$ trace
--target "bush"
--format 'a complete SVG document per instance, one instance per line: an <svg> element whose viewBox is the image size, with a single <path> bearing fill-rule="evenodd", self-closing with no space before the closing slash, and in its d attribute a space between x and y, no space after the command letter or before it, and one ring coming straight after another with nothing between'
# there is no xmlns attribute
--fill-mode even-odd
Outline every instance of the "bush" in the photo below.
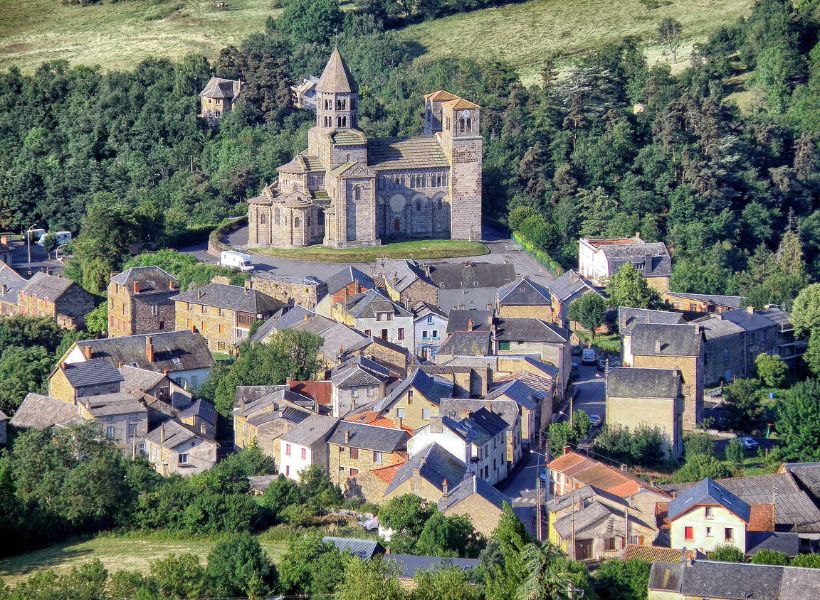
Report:
<svg viewBox="0 0 820 600"><path fill-rule="evenodd" d="M765 565L786 566L790 564L789 557L784 553L768 549L764 549L757 552L752 556L751 563L761 565Z"/></svg>
<svg viewBox="0 0 820 600"><path fill-rule="evenodd" d="M667 442L659 427L639 426L632 431L627 427L617 425L611 427L607 426L595 440L595 448L610 458L631 465L639 465L651 467L664 463L664 452Z"/></svg>
<svg viewBox="0 0 820 600"><path fill-rule="evenodd" d="M742 551L734 545L719 545L712 551L707 553L707 558L710 560L724 562L733 562L740 563L745 562L745 557Z"/></svg>
<svg viewBox="0 0 820 600"><path fill-rule="evenodd" d="M736 465L740 465L743 461L745 457L745 452L744 448L738 439L737 438L730 440L726 447L725 454L728 461Z"/></svg>
<svg viewBox="0 0 820 600"><path fill-rule="evenodd" d="M699 433L694 433L687 435L684 439L684 452L687 459L699 454L701 455L714 456L714 442L707 434Z"/></svg>
<svg viewBox="0 0 820 600"><path fill-rule="evenodd" d="M760 353L755 360L756 369L758 375L767 386L779 388L783 385L786 379L788 368L780 356Z"/></svg>
<svg viewBox="0 0 820 600"><path fill-rule="evenodd" d="M699 481L707 477L717 479L727 477L731 474L728 468L716 458L712 456L701 454L697 454L688 458L684 464L674 475L673 479L677 482L692 482Z"/></svg>
<svg viewBox="0 0 820 600"><path fill-rule="evenodd" d="M256 538L246 533L233 535L218 543L209 554L206 572L206 579L213 595L220 597L246 596L252 598L260 598L273 589L276 583L276 570Z"/></svg>
<svg viewBox="0 0 820 600"><path fill-rule="evenodd" d="M820 554L799 554L791 560L791 566L795 567L814 568L820 569Z"/></svg>

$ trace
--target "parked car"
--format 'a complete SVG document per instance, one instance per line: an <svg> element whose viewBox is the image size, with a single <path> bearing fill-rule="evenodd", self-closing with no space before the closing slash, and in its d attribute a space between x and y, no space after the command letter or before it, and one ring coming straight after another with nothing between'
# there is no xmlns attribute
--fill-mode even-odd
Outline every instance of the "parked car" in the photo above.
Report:
<svg viewBox="0 0 820 600"><path fill-rule="evenodd" d="M574 356L580 356L582 353L582 346L578 345L572 345L571 348L571 354Z"/></svg>
<svg viewBox="0 0 820 600"><path fill-rule="evenodd" d="M753 451L758 449L759 443L753 438L749 436L745 436L738 438L741 444L745 450L749 450Z"/></svg>
<svg viewBox="0 0 820 600"><path fill-rule="evenodd" d="M599 427L602 423L602 418L598 415L593 414L591 415L587 415L589 416L592 427Z"/></svg>
<svg viewBox="0 0 820 600"><path fill-rule="evenodd" d="M578 377L579 375L579 364L576 360L571 363L571 371L570 376L573 377Z"/></svg>
<svg viewBox="0 0 820 600"><path fill-rule="evenodd" d="M597 359L597 355L595 350L591 348L585 348L582 352L581 360L582 364L589 365L594 365Z"/></svg>

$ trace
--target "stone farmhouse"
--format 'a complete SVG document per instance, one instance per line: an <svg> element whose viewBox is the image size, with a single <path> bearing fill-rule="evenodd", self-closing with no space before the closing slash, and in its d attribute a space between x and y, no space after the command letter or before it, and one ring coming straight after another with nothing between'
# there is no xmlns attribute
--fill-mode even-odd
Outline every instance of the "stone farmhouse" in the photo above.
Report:
<svg viewBox="0 0 820 600"><path fill-rule="evenodd" d="M651 243L641 239L639 233L631 238L579 238L578 272L597 285L605 285L607 280L614 275L626 264L632 264L646 279L648 285L662 293L668 290L672 264L670 255L665 245L661 242Z"/></svg>
<svg viewBox="0 0 820 600"><path fill-rule="evenodd" d="M370 139L358 127L359 86L335 48L316 86L316 124L308 133L308 148L278 169L278 180L267 186L259 196L249 201L249 247L300 247L319 244L337 248L380 245L383 239L444 238L467 240L481 238L482 166L482 139L480 133L480 106L442 90L425 96L423 135L398 141Z"/></svg>
<svg viewBox="0 0 820 600"><path fill-rule="evenodd" d="M235 103L241 94L242 85L240 81L220 78L216 77L212 77L200 94L201 108L200 113L200 117L206 119L213 124L217 123L227 113L232 111Z"/></svg>

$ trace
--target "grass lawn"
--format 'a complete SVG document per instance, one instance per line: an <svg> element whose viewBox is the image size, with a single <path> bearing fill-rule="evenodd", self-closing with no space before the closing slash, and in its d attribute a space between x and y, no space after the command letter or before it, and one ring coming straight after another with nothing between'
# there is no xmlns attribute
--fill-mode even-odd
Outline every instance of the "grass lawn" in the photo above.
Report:
<svg viewBox="0 0 820 600"><path fill-rule="evenodd" d="M617 3L606 0L531 0L526 2L459 14L406 27L401 34L405 39L418 41L433 58L453 55L483 60L502 60L515 66L526 85L537 83L542 62L546 54L556 52L565 55L586 51L628 35L637 36L649 44L645 53L650 62L671 61L654 42L658 22L667 16L681 21L686 42L679 52L674 68L681 69L687 65L693 41L701 40L718 27L749 13L754 0L623 0Z"/></svg>
<svg viewBox="0 0 820 600"><path fill-rule="evenodd" d="M256 253L297 260L346 263L371 262L383 257L393 258L433 259L476 256L486 254L490 252L484 244L477 242L454 240L419 240L415 241L390 243L379 246L347 249L335 249L317 245L304 248L292 249L258 248L252 250Z"/></svg>
<svg viewBox="0 0 820 600"><path fill-rule="evenodd" d="M619 334L596 334L592 347L602 352L605 352L611 354L619 354L621 350L621 340ZM590 337L587 331L580 330L573 331L585 345L589 342Z"/></svg>
<svg viewBox="0 0 820 600"><path fill-rule="evenodd" d="M147 572L151 561L172 554L192 553L199 556L203 564L207 562L207 555L220 538L216 536L190 536L161 532L136 532L121 534L103 534L80 541L70 541L6 559L0 561L0 580L12 585L38 571L48 569L62 571L99 558L110 573L119 570L135 570ZM272 560L278 563L289 544L280 537L263 534L258 538Z"/></svg>

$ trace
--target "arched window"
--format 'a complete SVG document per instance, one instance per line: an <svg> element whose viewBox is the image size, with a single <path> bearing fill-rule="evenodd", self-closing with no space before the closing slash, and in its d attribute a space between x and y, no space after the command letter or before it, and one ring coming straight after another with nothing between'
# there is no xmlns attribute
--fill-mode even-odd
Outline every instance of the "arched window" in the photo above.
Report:
<svg viewBox="0 0 820 600"><path fill-rule="evenodd" d="M298 228L299 226L300 228L300 221L301 221L299 217L295 217L294 220L294 227Z"/></svg>
<svg viewBox="0 0 820 600"><path fill-rule="evenodd" d="M355 186L353 191L353 195L354 201L358 202L359 201L361 200L361 187L357 186Z"/></svg>
<svg viewBox="0 0 820 600"><path fill-rule="evenodd" d="M318 221L319 225L323 226L325 222L325 219L324 212L325 211L319 210L318 215Z"/></svg>
<svg viewBox="0 0 820 600"><path fill-rule="evenodd" d="M465 132L465 121L462 117L460 120L459 118L459 132Z"/></svg>
<svg viewBox="0 0 820 600"><path fill-rule="evenodd" d="M420 199L416 199L416 209L417 211L421 211L421 207L422 207Z"/></svg>
<svg viewBox="0 0 820 600"><path fill-rule="evenodd" d="M344 116L342 118L342 127L347 127L347 118L348 117Z"/></svg>
<svg viewBox="0 0 820 600"><path fill-rule="evenodd" d="M263 212L260 216L260 224L266 224L267 222L266 214L264 213Z"/></svg>
<svg viewBox="0 0 820 600"><path fill-rule="evenodd" d="M310 227L311 225L311 219L310 215L307 215L306 218L306 227Z"/></svg>
<svg viewBox="0 0 820 600"><path fill-rule="evenodd" d="M443 206L443 202L441 197L439 197L437 201L437 208L438 210L442 210Z"/></svg>
<svg viewBox="0 0 820 600"><path fill-rule="evenodd" d="M471 132L472 130L472 120L473 119L470 118L466 119L466 128L467 132Z"/></svg>
<svg viewBox="0 0 820 600"><path fill-rule="evenodd" d="M281 216L280 209L277 207L274 212L274 223L279 226Z"/></svg>

